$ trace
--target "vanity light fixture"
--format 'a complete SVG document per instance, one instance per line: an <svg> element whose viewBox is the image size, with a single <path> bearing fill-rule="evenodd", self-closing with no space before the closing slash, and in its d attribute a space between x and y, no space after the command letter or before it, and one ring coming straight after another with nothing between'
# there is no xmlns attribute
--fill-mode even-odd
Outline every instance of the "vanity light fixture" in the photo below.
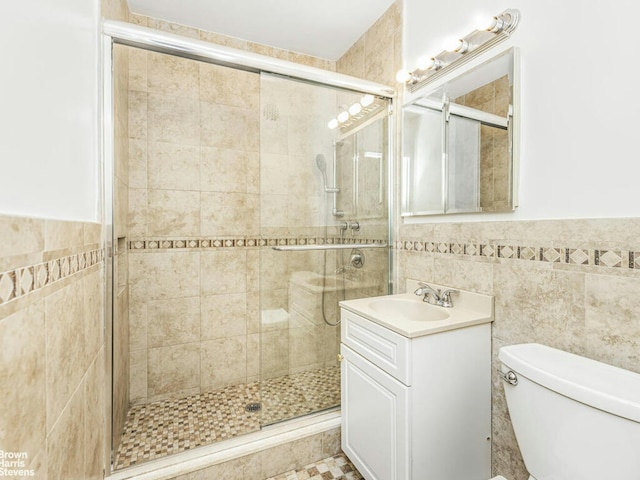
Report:
<svg viewBox="0 0 640 480"><path fill-rule="evenodd" d="M412 71L400 70L395 77L398 82L406 84L409 91L413 92L447 73L458 66L463 64L502 41L508 39L519 23L521 13L516 9L507 9L480 25L472 32L460 38L454 37L448 39L442 52L432 56L421 57L417 62L416 68Z"/></svg>
<svg viewBox="0 0 640 480"><path fill-rule="evenodd" d="M332 130L339 127L343 129L353 124L358 122L373 113L377 113L384 103L376 102L376 97L371 94L366 94L361 97L359 101L355 102L349 106L343 105L338 107L338 113L336 117L328 121L327 127Z"/></svg>

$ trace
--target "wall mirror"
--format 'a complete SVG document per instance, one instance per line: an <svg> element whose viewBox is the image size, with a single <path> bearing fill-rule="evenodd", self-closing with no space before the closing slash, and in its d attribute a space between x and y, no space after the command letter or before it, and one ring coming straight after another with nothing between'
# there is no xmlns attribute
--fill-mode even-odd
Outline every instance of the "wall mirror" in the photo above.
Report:
<svg viewBox="0 0 640 480"><path fill-rule="evenodd" d="M517 187L519 126L519 55L516 47L512 47L476 67L462 73L453 74L432 89L428 87L403 108L402 151L402 216L408 216L511 211L517 207Z"/></svg>

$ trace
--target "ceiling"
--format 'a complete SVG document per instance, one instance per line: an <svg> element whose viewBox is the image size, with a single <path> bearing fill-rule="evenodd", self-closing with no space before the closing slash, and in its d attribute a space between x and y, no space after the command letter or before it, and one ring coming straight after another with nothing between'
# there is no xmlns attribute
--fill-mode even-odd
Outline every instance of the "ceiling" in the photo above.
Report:
<svg viewBox="0 0 640 480"><path fill-rule="evenodd" d="M135 13L271 46L331 60L338 60L368 28L390 7L394 0L183 0L128 0L130 10Z"/></svg>

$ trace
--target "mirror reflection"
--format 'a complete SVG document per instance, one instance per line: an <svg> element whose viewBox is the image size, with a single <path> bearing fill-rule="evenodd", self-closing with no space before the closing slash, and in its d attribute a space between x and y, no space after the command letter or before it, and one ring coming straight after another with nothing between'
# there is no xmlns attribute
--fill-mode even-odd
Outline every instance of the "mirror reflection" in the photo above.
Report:
<svg viewBox="0 0 640 480"><path fill-rule="evenodd" d="M440 86L424 93L403 108L402 216L456 213L499 212L512 211L517 205L516 184L517 154L517 50L512 48L475 68L451 78Z"/></svg>

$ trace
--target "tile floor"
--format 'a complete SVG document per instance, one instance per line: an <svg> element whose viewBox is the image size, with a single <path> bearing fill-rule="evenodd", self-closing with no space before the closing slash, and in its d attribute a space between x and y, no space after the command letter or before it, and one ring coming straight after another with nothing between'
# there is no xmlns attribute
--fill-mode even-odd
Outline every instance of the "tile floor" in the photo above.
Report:
<svg viewBox="0 0 640 480"><path fill-rule="evenodd" d="M261 426L337 406L340 402L340 368L336 366L276 378L259 382L231 386L217 391L204 393L175 400L168 400L132 406L128 413L123 434L116 458L116 469L123 468L145 461L158 458L259 430ZM244 407L251 402L261 402L262 410L257 412L247 412ZM330 478L361 478L357 477L325 477Z"/></svg>
<svg viewBox="0 0 640 480"><path fill-rule="evenodd" d="M267 480L358 480L363 479L362 475L359 473L343 453L306 466L300 469L294 470L266 479Z"/></svg>

